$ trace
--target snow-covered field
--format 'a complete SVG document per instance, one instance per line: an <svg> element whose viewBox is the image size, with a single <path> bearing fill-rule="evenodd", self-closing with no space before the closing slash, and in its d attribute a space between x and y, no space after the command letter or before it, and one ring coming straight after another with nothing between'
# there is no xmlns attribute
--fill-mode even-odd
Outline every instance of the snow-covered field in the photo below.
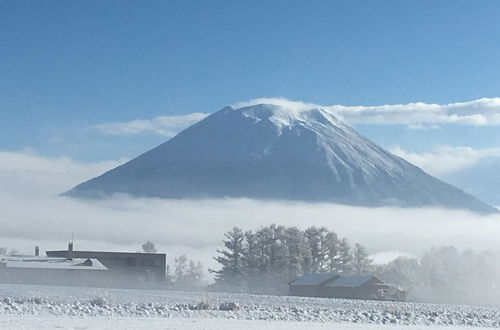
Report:
<svg viewBox="0 0 500 330"><path fill-rule="evenodd" d="M267 330L271 329L282 330L297 330L301 329L324 330L332 328L350 330L374 330L378 329L385 330L448 330L457 329L466 330L466 327L458 326L454 327L446 326L406 326L371 324L344 323L312 322L289 322L254 320L220 319L182 318L156 318L132 317L128 318L102 317L85 318L73 317L21 316L0 316L0 328L12 330L29 329L45 330L54 329L108 329L112 330L117 329L123 330L132 329L144 329L153 330L157 329L168 330L201 330L232 330L236 329L255 330Z"/></svg>
<svg viewBox="0 0 500 330"><path fill-rule="evenodd" d="M334 321L339 328L350 329L428 329L447 329L465 326L500 327L500 308L389 302L365 301L294 297L262 296L242 294L149 290L135 290L37 286L0 284L0 328L14 328L18 329L87 328L91 329L104 328L130 329L135 328L160 329L229 329L237 328L258 329L295 329L304 328L323 329L330 328ZM227 302L237 303L240 307L236 310L219 310Z"/></svg>

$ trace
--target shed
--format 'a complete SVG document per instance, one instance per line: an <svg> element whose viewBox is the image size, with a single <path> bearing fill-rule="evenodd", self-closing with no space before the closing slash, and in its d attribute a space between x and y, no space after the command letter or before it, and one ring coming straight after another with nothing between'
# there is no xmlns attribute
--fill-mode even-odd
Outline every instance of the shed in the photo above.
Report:
<svg viewBox="0 0 500 330"><path fill-rule="evenodd" d="M312 273L310 274L306 274L290 282L289 283L289 287L290 295L297 296L321 297L323 293L323 285L339 277L339 274L327 273Z"/></svg>
<svg viewBox="0 0 500 330"><path fill-rule="evenodd" d="M368 274L353 274L355 275L340 276L334 280L325 284L323 292L325 297L355 299L378 299L380 295L380 290L389 289L389 286L376 276Z"/></svg>
<svg viewBox="0 0 500 330"><path fill-rule="evenodd" d="M389 285L375 275L371 274L360 274L342 275L330 273L318 273L316 274L306 274L290 282L289 283L289 294L295 296L321 297L328 298L361 299L390 300L405 300L405 291L397 286Z"/></svg>

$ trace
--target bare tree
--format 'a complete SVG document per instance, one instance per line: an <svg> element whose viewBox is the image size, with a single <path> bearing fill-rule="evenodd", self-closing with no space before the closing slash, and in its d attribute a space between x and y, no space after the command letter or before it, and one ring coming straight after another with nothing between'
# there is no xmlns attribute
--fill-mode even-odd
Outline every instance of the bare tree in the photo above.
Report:
<svg viewBox="0 0 500 330"><path fill-rule="evenodd" d="M353 258L352 263L353 271L357 273L365 273L370 271L370 267L373 260L369 259L369 255L366 250L363 246L357 243L356 242L353 252Z"/></svg>
<svg viewBox="0 0 500 330"><path fill-rule="evenodd" d="M148 253L156 253L157 251L157 250L153 242L149 241L148 241L142 245L143 252Z"/></svg>

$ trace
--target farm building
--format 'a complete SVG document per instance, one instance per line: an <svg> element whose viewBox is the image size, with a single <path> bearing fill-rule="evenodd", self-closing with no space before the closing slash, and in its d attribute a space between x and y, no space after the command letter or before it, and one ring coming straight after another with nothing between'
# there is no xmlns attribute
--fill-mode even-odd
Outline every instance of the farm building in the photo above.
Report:
<svg viewBox="0 0 500 330"><path fill-rule="evenodd" d="M67 250L55 251L47 251L47 257L38 256L40 249L36 248L34 257L19 256L15 257L0 257L0 282L26 284L64 285L108 287L141 288L157 288L165 286L166 254L95 251L73 251L73 243L69 243Z"/></svg>
<svg viewBox="0 0 500 330"><path fill-rule="evenodd" d="M366 274L341 275L330 273L317 273L315 274L306 274L294 280L289 283L289 289L290 295L297 296L354 299L398 300L405 300L405 291L399 287L387 284L375 275Z"/></svg>
<svg viewBox="0 0 500 330"><path fill-rule="evenodd" d="M76 259L70 260L62 258L26 257L0 257L0 282L6 283L23 284L62 285L76 285L88 286L95 283L104 281L107 277L107 273L108 269L96 259Z"/></svg>
<svg viewBox="0 0 500 330"><path fill-rule="evenodd" d="M94 251L77 251L73 250L71 244L67 250L51 251L46 251L47 257L64 258L70 259L73 258L89 258L99 260L104 266L108 268L109 272L120 279L126 280L130 278L138 279L143 282L160 282L165 279L166 269L166 255L157 253L142 253L120 252Z"/></svg>
<svg viewBox="0 0 500 330"><path fill-rule="evenodd" d="M324 292L324 284L331 281L339 276L339 275L327 273L316 273L312 274L306 274L296 279L289 283L289 289L290 295L297 296L315 297L319 297L323 296Z"/></svg>

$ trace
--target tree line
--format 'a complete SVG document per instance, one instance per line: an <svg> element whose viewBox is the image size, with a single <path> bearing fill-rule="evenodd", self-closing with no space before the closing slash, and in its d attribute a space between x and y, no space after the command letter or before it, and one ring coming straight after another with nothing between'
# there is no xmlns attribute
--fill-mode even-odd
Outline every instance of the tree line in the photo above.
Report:
<svg viewBox="0 0 500 330"><path fill-rule="evenodd" d="M208 270L214 274L215 284L208 288L214 290L274 294L287 294L289 281L304 273L319 273L324 272L341 273L358 273L369 272L375 274L388 283L399 285L408 290L408 301L424 302L493 305L500 306L500 252L491 251L475 252L468 250L461 252L453 247L444 247L428 249L420 258L400 257L386 264L374 265L369 258L366 249L358 243L352 246L345 238L341 238L334 232L322 227L310 227L304 230L293 227L272 225L253 231L244 231L236 226L224 234L224 249L218 250L215 259L221 267L217 270ZM176 258L172 266L167 266L167 280L169 288L190 289L204 289L202 264L183 255ZM155 252L154 244L148 242L143 247L144 252ZM0 255L7 252L6 249L0 249Z"/></svg>
<svg viewBox="0 0 500 330"><path fill-rule="evenodd" d="M374 271L380 277L389 283L398 284L408 289L408 299L412 301L463 304L500 305L500 252L491 251L475 252L468 250L461 252L453 247L442 247L429 249L419 258L400 257L384 265L378 265Z"/></svg>
<svg viewBox="0 0 500 330"><path fill-rule="evenodd" d="M286 294L288 290L288 283L299 275L306 273L319 273L326 272L342 274L347 273L361 273L371 271L371 261L365 248L359 244L352 245L347 239L339 237L336 233L324 227L313 226L303 230L296 227L289 227L274 224L252 231L244 231L236 226L224 234L224 250L218 250L215 259L220 265L220 270L209 270L214 274L215 282L212 289L255 293Z"/></svg>

